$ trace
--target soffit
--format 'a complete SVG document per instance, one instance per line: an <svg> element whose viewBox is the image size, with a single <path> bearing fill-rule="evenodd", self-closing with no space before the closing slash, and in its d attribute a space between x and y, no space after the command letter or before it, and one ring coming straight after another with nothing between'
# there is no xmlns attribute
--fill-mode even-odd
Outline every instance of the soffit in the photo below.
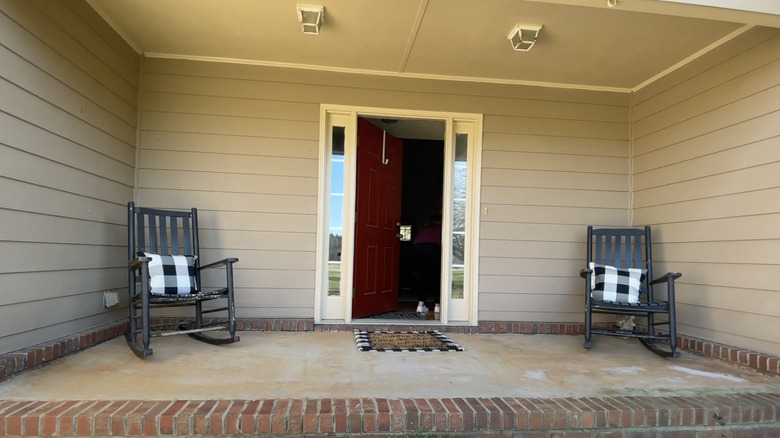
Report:
<svg viewBox="0 0 780 438"><path fill-rule="evenodd" d="M268 1L246 0L87 0L138 51L148 56L179 57L421 77L435 77L483 82L534 83L565 87L627 90L639 86L662 72L743 29L746 22L772 22L776 16L643 0L618 0L617 7L609 8L600 1L545 0L541 1L513 0L313 0L302 3L316 3L325 6L325 22L319 35L303 35L297 22L295 2L282 0ZM506 39L508 31L517 23L535 23L544 25L536 46L528 53L512 51Z"/></svg>

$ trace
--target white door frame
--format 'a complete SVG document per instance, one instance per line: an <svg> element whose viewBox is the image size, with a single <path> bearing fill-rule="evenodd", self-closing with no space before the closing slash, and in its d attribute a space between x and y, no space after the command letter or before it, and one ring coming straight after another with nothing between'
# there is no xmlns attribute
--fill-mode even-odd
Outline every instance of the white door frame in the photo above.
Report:
<svg viewBox="0 0 780 438"><path fill-rule="evenodd" d="M442 222L442 263L441 324L476 325L478 316L478 278L481 160L482 136L482 115L478 114L425 111L322 104L320 110L318 210L314 322L319 323L350 323L352 319L352 279L354 256L354 226L357 134L356 129L358 117L403 118L445 121L445 158ZM456 134L466 134L468 139L467 190L464 272L464 298L455 300L451 298L451 291L453 175ZM329 296L328 267L330 226L331 170L332 131L334 126L344 127L344 179L342 248L340 270L340 289L338 296Z"/></svg>

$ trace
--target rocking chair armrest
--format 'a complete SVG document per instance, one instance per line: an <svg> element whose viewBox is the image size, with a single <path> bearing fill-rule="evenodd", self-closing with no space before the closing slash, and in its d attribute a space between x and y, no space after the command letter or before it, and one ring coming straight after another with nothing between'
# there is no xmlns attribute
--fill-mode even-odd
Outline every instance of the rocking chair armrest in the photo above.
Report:
<svg viewBox="0 0 780 438"><path fill-rule="evenodd" d="M139 269L142 265L151 261L152 259L149 257L137 257L137 258L128 262L128 266L130 270L135 270Z"/></svg>
<svg viewBox="0 0 780 438"><path fill-rule="evenodd" d="M591 269L582 269L580 272L580 276L585 279L587 279L589 275L593 273L593 270Z"/></svg>
<svg viewBox="0 0 780 438"><path fill-rule="evenodd" d="M222 260L208 264L200 266L199 270L207 269L222 266L227 266L232 264L238 262L238 258L227 258Z"/></svg>
<svg viewBox="0 0 780 438"><path fill-rule="evenodd" d="M652 285L658 284L670 281L672 282L682 276L682 274L678 272L668 272L662 276L657 278L648 284Z"/></svg>

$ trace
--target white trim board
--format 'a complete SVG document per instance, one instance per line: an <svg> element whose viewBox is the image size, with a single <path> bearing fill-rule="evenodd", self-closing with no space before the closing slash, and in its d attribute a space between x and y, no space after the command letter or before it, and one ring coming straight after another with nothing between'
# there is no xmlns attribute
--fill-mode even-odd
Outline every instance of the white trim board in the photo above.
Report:
<svg viewBox="0 0 780 438"><path fill-rule="evenodd" d="M627 93L632 92L630 88L594 86L579 84L567 84L536 81L516 80L496 78L488 78L416 73L398 72L379 70L373 70L291 63L245 59L184 55L148 52L143 55L150 58L170 59L234 64L253 65L269 67L286 68L354 74L404 78L438 80L447 81L529 86L594 91L621 93Z"/></svg>

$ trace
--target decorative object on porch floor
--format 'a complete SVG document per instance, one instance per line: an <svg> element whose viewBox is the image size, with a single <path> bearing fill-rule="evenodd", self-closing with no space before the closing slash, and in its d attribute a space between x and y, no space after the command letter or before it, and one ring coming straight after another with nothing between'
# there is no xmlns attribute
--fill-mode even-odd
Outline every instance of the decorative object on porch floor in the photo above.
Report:
<svg viewBox="0 0 780 438"><path fill-rule="evenodd" d="M683 275L678 272L669 272L657 278L653 278L651 229L648 225L643 228L611 228L597 229L587 226L587 268L581 270L580 276L585 279L585 348L591 348L591 334L637 338L650 350L665 356L679 357L677 346L674 281ZM592 313L603 313L620 315L616 330L592 328ZM662 294L663 290L654 290L654 286L666 284L666 300ZM657 347L659 342L668 343L668 349ZM634 322L630 316L639 316L641 320Z"/></svg>
<svg viewBox="0 0 780 438"><path fill-rule="evenodd" d="M426 316L414 312L396 311L393 311L365 317L365 319L383 319L406 320L424 320Z"/></svg>
<svg viewBox="0 0 780 438"><path fill-rule="evenodd" d="M464 351L464 349L446 336L437 331L417 332L419 331L403 332L371 332L355 330L355 339L359 351L377 351L412 352L435 351Z"/></svg>
<svg viewBox="0 0 780 438"><path fill-rule="evenodd" d="M199 244L197 211L194 207L188 211L145 208L137 207L131 201L128 206L129 328L125 335L127 342L135 354L142 358L152 355L150 344L151 338L179 334L187 334L195 339L213 344L225 344L237 342L233 279L233 264L237 262L238 258L227 258L210 264L201 264L199 256ZM164 324L151 324L151 309L161 307L194 307L194 312L187 317L169 318ZM202 288L201 270L219 268L225 274L224 283L217 283L218 288ZM224 317L208 322L204 321L203 315L224 312ZM221 307L213 306L203 309L203 301L225 300ZM227 336L212 336L212 331L227 331ZM209 282L218 282L216 277Z"/></svg>

